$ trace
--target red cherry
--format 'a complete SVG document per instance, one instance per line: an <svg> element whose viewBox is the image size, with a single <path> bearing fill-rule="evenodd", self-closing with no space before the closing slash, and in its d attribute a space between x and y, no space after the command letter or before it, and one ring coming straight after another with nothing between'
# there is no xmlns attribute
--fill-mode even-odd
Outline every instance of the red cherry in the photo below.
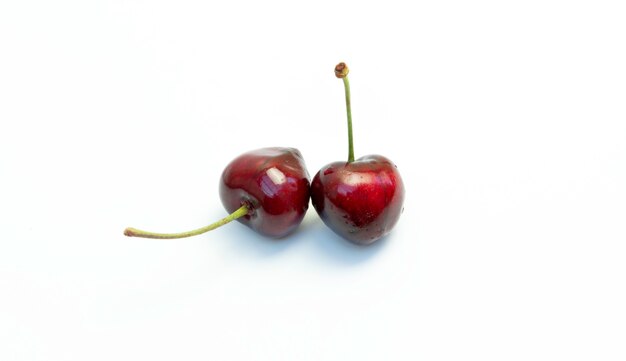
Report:
<svg viewBox="0 0 626 361"><path fill-rule="evenodd" d="M309 177L301 153L295 148L265 148L246 153L233 160L223 171L220 184L220 196L225 208L229 212L233 212L244 204L249 205L251 212L238 220L261 234L272 237L283 237L295 230L302 220L308 208L309 200Z"/></svg>
<svg viewBox="0 0 626 361"><path fill-rule="evenodd" d="M283 237L295 230L301 222L308 208L310 189L309 176L301 154L296 148L264 148L244 153L229 163L222 173L220 185L220 197L225 208L231 214L223 219L210 225L192 231L177 233L156 233L127 228L124 232L126 236L165 239L182 238L201 234L219 227L235 219L263 235L278 238Z"/></svg>
<svg viewBox="0 0 626 361"><path fill-rule="evenodd" d="M337 234L354 243L364 245L372 243L389 233L396 224L403 210L404 192L404 185L396 166L388 159L379 155L370 155L354 160L349 82L347 77L348 69L344 62L336 65L335 72L336 76L343 79L345 88L348 120L349 152L348 162L336 162L326 165L315 175L311 187L311 196L313 205L325 224Z"/></svg>
<svg viewBox="0 0 626 361"><path fill-rule="evenodd" d="M388 159L379 155L369 155L358 159L353 162L335 162L327 165L320 170L314 178L311 186L312 202L316 210L326 225L345 239L358 244L369 244L384 236L392 230L401 215L404 196L404 188L402 180L396 166Z"/></svg>

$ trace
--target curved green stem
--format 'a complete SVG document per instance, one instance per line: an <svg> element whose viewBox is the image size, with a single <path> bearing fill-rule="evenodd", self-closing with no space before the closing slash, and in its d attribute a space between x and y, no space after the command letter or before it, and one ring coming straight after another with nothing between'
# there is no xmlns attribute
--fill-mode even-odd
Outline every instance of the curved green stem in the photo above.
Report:
<svg viewBox="0 0 626 361"><path fill-rule="evenodd" d="M353 134L352 129L351 103L350 90L349 80L347 74L342 78L344 85L345 91L346 105L347 115L348 133L349 151L348 158L348 162L353 162L354 160Z"/></svg>
<svg viewBox="0 0 626 361"><path fill-rule="evenodd" d="M131 237L136 237L158 239L175 239L189 237L205 233L228 223L248 214L250 210L245 204L238 209L226 217L214 223L207 226L190 231L178 233L157 233L140 230L129 227L124 230L124 235Z"/></svg>

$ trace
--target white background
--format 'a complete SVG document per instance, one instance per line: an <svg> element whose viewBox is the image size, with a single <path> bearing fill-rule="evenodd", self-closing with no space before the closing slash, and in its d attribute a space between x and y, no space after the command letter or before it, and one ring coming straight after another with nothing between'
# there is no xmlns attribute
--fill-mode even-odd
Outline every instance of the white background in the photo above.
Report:
<svg viewBox="0 0 626 361"><path fill-rule="evenodd" d="M0 360L626 360L626 12L621 1L442 1L407 3L387 1L375 6L359 2L60 1L7 1L0 3ZM408 189L404 214L391 236L369 248L354 247L328 231L311 208L298 232L284 241L267 240L237 222L196 238L171 241L132 239L121 236L126 225L159 231L179 231L204 225L225 215L216 192L222 168L239 153L264 146L292 146L301 149L312 175L326 163L347 158L343 87L333 74L334 65L343 59L351 68L356 155L380 153L397 163Z"/></svg>

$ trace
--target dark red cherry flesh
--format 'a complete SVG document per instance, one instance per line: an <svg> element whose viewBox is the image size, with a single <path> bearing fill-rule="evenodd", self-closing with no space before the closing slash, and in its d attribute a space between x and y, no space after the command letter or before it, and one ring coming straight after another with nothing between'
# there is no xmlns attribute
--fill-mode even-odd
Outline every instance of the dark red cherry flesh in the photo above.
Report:
<svg viewBox="0 0 626 361"><path fill-rule="evenodd" d="M383 237L391 231L398 221L403 209L404 193L404 185L396 166L388 159L379 155L370 155L355 160L353 146L350 88L347 75L349 71L345 63L339 63L335 68L335 75L343 80L345 92L348 127L348 139L349 149L347 162L336 162L326 165L315 175L311 187L311 199L314 207L326 225L337 234L354 243L364 245L370 244Z"/></svg>
<svg viewBox="0 0 626 361"><path fill-rule="evenodd" d="M346 239L356 244L367 245L381 238L390 232L397 222L403 209L404 193L404 185L395 165L388 159L379 155L369 155L358 159L352 162L336 162L326 165L315 175L311 186L312 204L326 225L336 233Z"/></svg>
<svg viewBox="0 0 626 361"><path fill-rule="evenodd" d="M183 238L201 234L219 227L234 220L241 222L262 235L278 238L283 237L294 231L301 222L308 208L310 193L309 176L301 154L297 149L273 147L259 149L242 154L227 165L222 174L220 184L220 198L229 215L223 219L207 226L190 231L177 233L157 233L128 228L124 232L126 236L149 238L166 239Z"/></svg>
<svg viewBox="0 0 626 361"><path fill-rule="evenodd" d="M243 154L232 161L223 171L220 184L220 195L223 205L229 213L233 212L243 205L248 205L251 211L237 220L263 235L278 238L283 237L294 231L301 222L308 208L309 200L309 177L301 153L295 148L263 148Z"/></svg>

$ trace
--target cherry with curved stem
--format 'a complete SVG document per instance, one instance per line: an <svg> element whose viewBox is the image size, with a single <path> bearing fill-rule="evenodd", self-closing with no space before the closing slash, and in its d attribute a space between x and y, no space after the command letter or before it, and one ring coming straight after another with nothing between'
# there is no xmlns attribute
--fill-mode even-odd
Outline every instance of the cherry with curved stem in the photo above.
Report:
<svg viewBox="0 0 626 361"><path fill-rule="evenodd" d="M234 220L244 224L262 235L274 238L282 238L295 230L302 221L308 208L310 196L310 179L301 153L295 148L270 147L247 152L232 160L225 168L221 175L219 191L221 201L229 215L210 225L186 232L174 233L160 233L145 231L129 227L124 230L125 236L159 239L175 239L199 235L215 229Z"/></svg>

